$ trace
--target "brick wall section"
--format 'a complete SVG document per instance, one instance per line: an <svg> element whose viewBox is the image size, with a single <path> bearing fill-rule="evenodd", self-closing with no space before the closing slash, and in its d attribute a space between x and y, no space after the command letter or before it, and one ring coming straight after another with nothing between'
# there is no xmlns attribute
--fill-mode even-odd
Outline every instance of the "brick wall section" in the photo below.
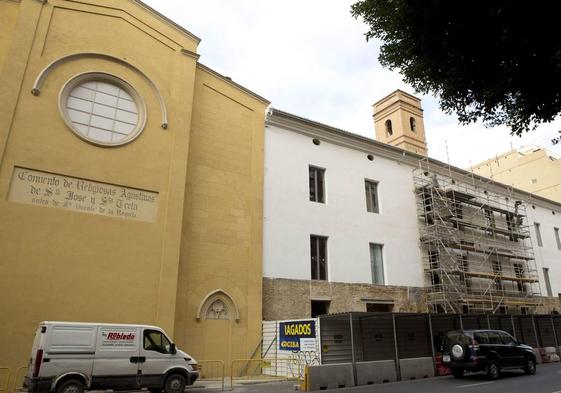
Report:
<svg viewBox="0 0 561 393"><path fill-rule="evenodd" d="M395 312L428 312L424 289L416 287L384 286L378 285L345 283L321 281L263 278L263 320L275 320L311 317L311 300L326 300L330 301L329 313L335 313L353 311L366 311L366 303L361 299L393 301Z"/></svg>

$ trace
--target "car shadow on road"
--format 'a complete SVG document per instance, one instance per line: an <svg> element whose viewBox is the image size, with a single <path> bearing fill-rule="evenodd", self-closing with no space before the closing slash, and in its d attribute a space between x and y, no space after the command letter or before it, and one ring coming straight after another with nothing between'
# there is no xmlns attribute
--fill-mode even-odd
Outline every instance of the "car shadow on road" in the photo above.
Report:
<svg viewBox="0 0 561 393"><path fill-rule="evenodd" d="M515 378L527 375L523 371L511 370L504 370L506 371L501 371L500 377L501 379L514 378ZM476 372L478 373L473 373L465 374L463 378L462 377L463 380L486 381L490 381L490 379L486 377L484 373L482 372Z"/></svg>

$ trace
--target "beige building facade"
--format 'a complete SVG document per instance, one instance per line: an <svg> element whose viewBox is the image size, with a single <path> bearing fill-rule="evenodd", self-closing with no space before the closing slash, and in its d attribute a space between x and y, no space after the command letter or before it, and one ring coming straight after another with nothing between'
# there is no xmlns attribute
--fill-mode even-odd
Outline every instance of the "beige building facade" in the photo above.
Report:
<svg viewBox="0 0 561 393"><path fill-rule="evenodd" d="M0 366L14 368L27 364L35 328L41 320L89 321L152 324L162 326L181 348L198 358L228 359L249 357L261 339L263 130L268 101L198 62L199 38L138 1L0 0L0 227Z"/></svg>
<svg viewBox="0 0 561 393"><path fill-rule="evenodd" d="M535 146L529 146L523 148L515 149L475 165L471 169L474 173L529 192L561 203L561 162L560 157L542 148Z"/></svg>

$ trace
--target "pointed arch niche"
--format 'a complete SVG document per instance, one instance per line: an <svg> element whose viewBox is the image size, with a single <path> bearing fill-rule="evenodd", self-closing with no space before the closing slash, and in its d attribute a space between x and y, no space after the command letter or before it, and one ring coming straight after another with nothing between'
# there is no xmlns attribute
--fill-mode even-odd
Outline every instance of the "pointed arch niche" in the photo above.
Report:
<svg viewBox="0 0 561 393"><path fill-rule="evenodd" d="M234 319L237 323L240 320L239 309L231 296L225 291L221 289L217 289L217 290L210 292L200 303L196 317L197 321L217 319L220 320L229 320Z"/></svg>

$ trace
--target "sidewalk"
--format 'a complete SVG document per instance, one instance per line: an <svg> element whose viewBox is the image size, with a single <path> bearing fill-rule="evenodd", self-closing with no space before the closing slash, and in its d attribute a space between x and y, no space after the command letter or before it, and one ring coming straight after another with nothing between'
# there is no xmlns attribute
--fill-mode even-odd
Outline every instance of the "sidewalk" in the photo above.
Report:
<svg viewBox="0 0 561 393"><path fill-rule="evenodd" d="M230 378L225 378L224 383L224 391L254 393L286 393L299 391L299 385L298 381L288 381L284 380L278 381L272 381L268 379L234 380L234 389L230 390L231 383ZM207 393L222 392L222 380L198 380L195 384L186 388L185 393Z"/></svg>

